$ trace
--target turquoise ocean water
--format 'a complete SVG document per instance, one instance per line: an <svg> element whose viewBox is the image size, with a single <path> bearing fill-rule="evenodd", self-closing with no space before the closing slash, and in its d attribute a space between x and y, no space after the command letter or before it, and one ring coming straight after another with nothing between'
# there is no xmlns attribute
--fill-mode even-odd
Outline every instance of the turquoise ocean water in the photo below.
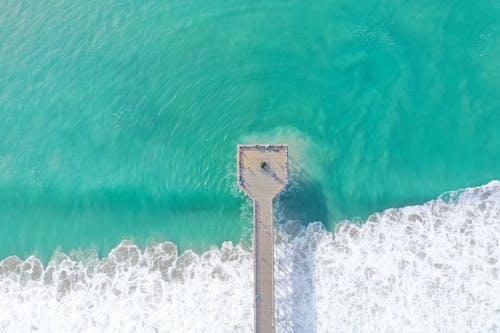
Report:
<svg viewBox="0 0 500 333"><path fill-rule="evenodd" d="M132 239L142 246L155 241L171 240L182 249L206 250L212 244L249 238L249 203L235 187L236 143L289 143L292 186L280 199L284 220L321 221L331 231L341 219L364 219L373 212L425 202L449 190L481 185L500 177L500 43L498 27L500 12L498 1L230 1L40 1L0 1L0 257L37 255L48 260L55 249L63 250L97 248L103 255L124 239Z"/></svg>

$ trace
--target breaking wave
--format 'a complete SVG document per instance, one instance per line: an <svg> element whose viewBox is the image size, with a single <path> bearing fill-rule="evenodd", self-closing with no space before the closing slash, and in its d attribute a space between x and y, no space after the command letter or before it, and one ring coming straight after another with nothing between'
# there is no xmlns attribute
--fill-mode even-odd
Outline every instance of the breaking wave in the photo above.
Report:
<svg viewBox="0 0 500 333"><path fill-rule="evenodd" d="M335 232L326 231L319 222L305 227L292 223L280 224L276 237L276 331L284 332L500 332L500 181L494 181L484 186L448 193L423 205L392 209L373 215L363 224L347 222L340 224ZM87 254L57 254L45 267L35 256L23 261L16 257L8 257L0 262L0 332L253 332L253 285L252 252L227 242L200 255L190 251L178 255L176 245L166 242L142 250L131 241L123 241L103 259Z"/></svg>

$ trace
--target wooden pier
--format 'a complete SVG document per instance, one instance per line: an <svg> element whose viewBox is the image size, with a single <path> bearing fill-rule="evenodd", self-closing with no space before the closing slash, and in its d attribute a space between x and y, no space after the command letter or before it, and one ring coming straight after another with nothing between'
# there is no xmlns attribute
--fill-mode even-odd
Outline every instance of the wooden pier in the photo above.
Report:
<svg viewBox="0 0 500 333"><path fill-rule="evenodd" d="M254 200L254 231L253 244L255 264L254 274L255 282L255 332L262 333L274 333L274 317L275 313L274 294L274 237L273 214L273 198L288 184L288 145L267 145L238 145L238 183L241 189Z"/></svg>

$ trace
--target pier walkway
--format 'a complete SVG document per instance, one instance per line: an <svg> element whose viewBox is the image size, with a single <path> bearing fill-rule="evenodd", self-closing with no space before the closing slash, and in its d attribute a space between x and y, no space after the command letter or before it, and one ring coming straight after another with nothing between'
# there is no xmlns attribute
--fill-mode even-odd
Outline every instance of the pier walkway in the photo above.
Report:
<svg viewBox="0 0 500 333"><path fill-rule="evenodd" d="M255 265L255 319L255 332L262 333L274 333L274 317L275 313L274 296L274 238L273 215L273 198L288 184L288 145L238 145L238 183L241 189L254 200L254 233L253 242Z"/></svg>

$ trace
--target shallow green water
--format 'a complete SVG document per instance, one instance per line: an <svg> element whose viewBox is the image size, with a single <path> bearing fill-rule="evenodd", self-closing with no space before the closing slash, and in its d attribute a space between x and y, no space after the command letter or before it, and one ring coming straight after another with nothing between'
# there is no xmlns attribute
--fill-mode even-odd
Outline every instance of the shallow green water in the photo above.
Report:
<svg viewBox="0 0 500 333"><path fill-rule="evenodd" d="M97 248L104 253L126 237L143 244L156 240L172 240L181 247L201 250L225 240L237 241L249 233L249 207L235 185L235 147L237 143L260 142L290 143L293 187L280 199L286 218L305 222L320 220L330 228L343 218L365 217L376 210L425 202L445 191L482 184L500 177L500 141L499 6L497 1L313 1L212 1L208 2L138 1L63 1L48 0L35 2L1 1L0 7L0 256L37 254L47 259L55 249Z"/></svg>

